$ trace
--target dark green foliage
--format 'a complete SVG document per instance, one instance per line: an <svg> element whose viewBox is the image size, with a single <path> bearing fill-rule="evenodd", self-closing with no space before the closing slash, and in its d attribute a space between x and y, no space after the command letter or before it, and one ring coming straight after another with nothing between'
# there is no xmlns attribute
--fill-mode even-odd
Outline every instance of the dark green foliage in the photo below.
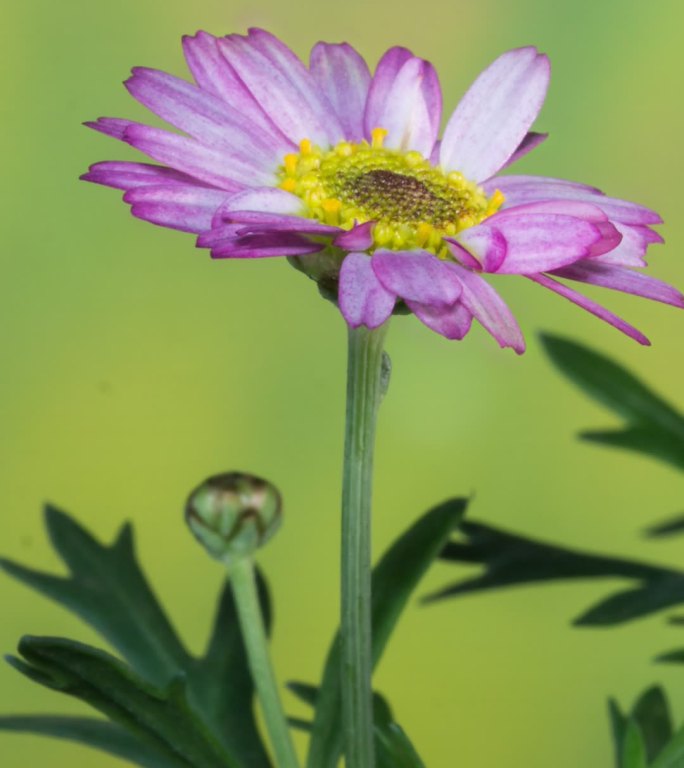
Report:
<svg viewBox="0 0 684 768"><path fill-rule="evenodd" d="M590 626L617 624L644 616L670 606L684 603L684 572L621 558L591 554L528 538L476 522L463 522L460 527L464 540L449 542L442 551L441 558L450 562L483 565L485 570L480 574L448 586L427 598L433 600L525 584L576 579L603 578L619 578L637 581L638 585L614 594L598 603L576 619L575 624Z"/></svg>
<svg viewBox="0 0 684 768"><path fill-rule="evenodd" d="M103 751L144 768L176 768L187 764L174 757L171 757L142 741L124 728L112 722L93 718L52 716L48 715L33 715L31 716L10 716L0 717L0 731L23 733L29 733L73 741Z"/></svg>
<svg viewBox="0 0 684 768"><path fill-rule="evenodd" d="M672 749L673 739L677 739L673 732L673 728L669 705L664 692L659 686L653 686L645 691L639 698L628 715L623 714L614 700L609 701L609 707L613 730L617 768L645 768L656 765L666 752Z"/></svg>
<svg viewBox="0 0 684 768"><path fill-rule="evenodd" d="M620 430L583 432L580 436L585 440L644 453L668 462L684 470L684 416L623 367L602 355L576 342L550 335L542 335L542 342L553 363L576 384L588 394L624 418L626 427Z"/></svg>
<svg viewBox="0 0 684 768"><path fill-rule="evenodd" d="M467 499L458 498L447 501L426 513L393 544L373 570L373 593L372 614L374 663L378 662L389 638L413 590L461 520L467 505ZM336 636L327 657L320 692L317 698L310 748L307 764L309 768L335 768L343 751L342 736L339 724L341 717L341 694L339 676L339 636Z"/></svg>
<svg viewBox="0 0 684 768"><path fill-rule="evenodd" d="M180 678L162 689L150 685L119 660L101 651L79 643L61 639L24 637L18 648L25 661L18 667L28 672L27 666L37 672L43 685L82 700L125 728L167 760L169 765L187 768L236 768L239 764L224 751L189 707L186 700L184 681ZM36 676L29 673L30 679L37 680Z"/></svg>
<svg viewBox="0 0 684 768"><path fill-rule="evenodd" d="M143 684L164 691L172 681L182 678L189 709L210 729L212 739L221 745L221 752L228 755L231 765L270 768L271 764L258 730L253 709L254 692L231 590L226 582L220 599L213 630L205 655L196 659L186 651L153 593L136 559L132 528L126 524L112 546L103 546L65 513L48 506L46 520L51 541L70 570L68 579L45 574L5 560L0 561L0 565L9 574L67 607L96 629L122 656L133 669L120 668ZM21 659L11 658L10 663L36 682L55 688L57 667L48 675L40 664L30 664ZM266 624L270 626L270 606L265 582L259 575L259 587ZM54 732L60 722L67 728L63 737L77 739L73 721L53 720L48 723ZM35 723L38 733L48 733L46 722L22 719L24 731ZM104 750L115 742L80 739Z"/></svg>

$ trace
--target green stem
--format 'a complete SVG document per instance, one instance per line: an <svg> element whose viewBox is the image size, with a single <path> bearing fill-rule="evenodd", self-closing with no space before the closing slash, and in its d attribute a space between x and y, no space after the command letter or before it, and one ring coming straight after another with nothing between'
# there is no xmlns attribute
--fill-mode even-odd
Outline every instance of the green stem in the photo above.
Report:
<svg viewBox="0 0 684 768"><path fill-rule="evenodd" d="M371 499L373 458L376 418L383 387L383 344L387 325L374 330L363 328L349 329L348 349L347 397L342 509L341 687L345 749L345 765L349 768L374 768L373 722L371 676L372 666L371 627Z"/></svg>
<svg viewBox="0 0 684 768"><path fill-rule="evenodd" d="M243 557L229 563L230 581L237 608L241 630L246 648L251 673L256 689L278 768L298 768L298 762L278 691L278 686L270 659L266 634L256 584L253 560L249 557Z"/></svg>

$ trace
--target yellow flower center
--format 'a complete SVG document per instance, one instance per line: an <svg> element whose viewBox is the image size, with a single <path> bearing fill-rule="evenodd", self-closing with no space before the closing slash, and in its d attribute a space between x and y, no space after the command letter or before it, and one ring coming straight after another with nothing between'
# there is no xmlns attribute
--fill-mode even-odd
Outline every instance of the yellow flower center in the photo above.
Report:
<svg viewBox="0 0 684 768"><path fill-rule="evenodd" d="M357 143L341 142L331 149L324 151L307 140L301 141L299 153L287 154L279 171L279 187L302 198L306 208L306 215L322 222L349 230L355 225L371 221L375 222L372 232L374 247L397 249L424 248L442 257L448 256L443 237L453 235L480 222L497 211L505 199L498 189L489 199L481 188L458 172L445 173L442 169L431 165L420 153L414 151L404 152L387 149L382 145L387 132L377 127L372 133L372 141Z"/></svg>

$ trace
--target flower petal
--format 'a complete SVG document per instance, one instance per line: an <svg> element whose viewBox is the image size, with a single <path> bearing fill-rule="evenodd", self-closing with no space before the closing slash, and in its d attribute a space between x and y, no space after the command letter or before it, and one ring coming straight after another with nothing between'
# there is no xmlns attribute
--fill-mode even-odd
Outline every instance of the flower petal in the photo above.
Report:
<svg viewBox="0 0 684 768"><path fill-rule="evenodd" d="M317 221L299 216L286 215L253 211L235 211L224 213L224 220L232 223L241 224L239 234L273 231L288 232L298 232L302 234L334 236L341 231L338 227L330 226Z"/></svg>
<svg viewBox="0 0 684 768"><path fill-rule="evenodd" d="M662 219L655 211L632 202L606 196L598 189L581 184L560 179L531 176L500 176L489 180L482 185L486 194L491 194L497 188L505 195L505 208L538 201L562 198L570 200L578 200L594 204L603 210L612 221L634 225L662 224Z"/></svg>
<svg viewBox="0 0 684 768"><path fill-rule="evenodd" d="M356 224L351 230L345 231L338 235L334 241L334 245L342 249L350 251L361 251L369 249L373 243L372 229L375 225L375 221L369 221L361 224Z"/></svg>
<svg viewBox="0 0 684 768"><path fill-rule="evenodd" d="M343 131L328 101L322 93L312 75L292 51L274 37L262 30L250 30L248 37L233 35L220 39L218 44L227 61L267 114L289 139L296 143L306 138L322 146L329 146L343 138Z"/></svg>
<svg viewBox="0 0 684 768"><path fill-rule="evenodd" d="M199 87L204 91L217 97L261 129L276 137L277 141L287 141L282 133L261 107L248 89L230 66L221 52L217 38L200 30L195 36L184 36L183 47L188 66Z"/></svg>
<svg viewBox="0 0 684 768"><path fill-rule="evenodd" d="M192 139L149 126L133 125L126 129L125 141L154 159L193 176L214 186L231 191L237 191L245 186L267 185L275 183L274 174L245 163L242 158L230 154L224 151L206 146Z"/></svg>
<svg viewBox="0 0 684 768"><path fill-rule="evenodd" d="M364 120L366 137L370 139L373 128L385 128L388 132L384 145L391 149L414 150L429 158L437 138L441 116L441 89L436 72L430 63L413 56L406 49L394 48L388 51L380 61L369 90Z"/></svg>
<svg viewBox="0 0 684 768"><path fill-rule="evenodd" d="M593 223L567 215L555 214L532 213L498 218L497 213L478 226L470 228L456 237L461 243L469 243L470 250L478 229L496 229L503 237L506 243L505 257L499 266L492 270L487 269L487 252L474 255L481 259L485 270L505 274L527 274L559 268L589 255L593 245L602 238L602 234Z"/></svg>
<svg viewBox="0 0 684 768"><path fill-rule="evenodd" d="M427 305L444 306L453 305L459 297L462 289L460 282L455 274L446 263L432 254L422 251L396 251L378 250L373 254L371 262L376 275L386 289L401 298Z"/></svg>
<svg viewBox="0 0 684 768"><path fill-rule="evenodd" d="M420 321L428 327L448 339L453 340L462 340L471 328L473 316L460 301L450 306L437 307L433 305L427 305L412 301L406 301L407 305Z"/></svg>
<svg viewBox="0 0 684 768"><path fill-rule="evenodd" d="M299 216L303 213L304 207L301 199L290 193L274 187L259 187L259 188L243 190L227 199L222 207L217 210L214 219L214 226L219 226L230 218L235 211L249 211L267 213L276 215Z"/></svg>
<svg viewBox="0 0 684 768"><path fill-rule="evenodd" d="M275 134L263 130L251 120L216 97L179 78L157 70L136 67L125 84L132 96L160 117L196 139L206 146L219 148L231 155L239 158L245 164L260 168L275 168L284 154L293 147L284 137L277 138Z"/></svg>
<svg viewBox="0 0 684 768"><path fill-rule="evenodd" d="M83 180L115 188L126 190L142 186L180 184L187 184L205 187L203 183L190 176L166 167L133 162L119 161L105 161L91 165L88 172L79 177Z"/></svg>
<svg viewBox="0 0 684 768"><path fill-rule="evenodd" d="M539 274L535 275L526 275L527 278L553 291L579 306L600 319L605 321L642 345L649 346L651 342L641 332L620 318L596 303L565 285L556 281L545 275Z"/></svg>
<svg viewBox="0 0 684 768"><path fill-rule="evenodd" d="M547 139L549 134L548 133L528 132L520 143L515 151L499 170L503 170L519 160L533 150Z"/></svg>
<svg viewBox="0 0 684 768"><path fill-rule="evenodd" d="M622 236L620 244L609 252L601 255L597 260L604 264L628 267L641 267L646 266L645 256L649 245L664 243L661 235L645 226L616 224L616 228Z"/></svg>
<svg viewBox="0 0 684 768"><path fill-rule="evenodd" d="M210 229L215 211L225 200L227 192L220 190L174 183L169 185L141 186L131 189L124 195L124 201L132 206L131 211L134 216L155 224L187 232L200 233Z"/></svg>
<svg viewBox="0 0 684 768"><path fill-rule="evenodd" d="M458 239L452 238L444 238L448 243L453 254L457 260L472 269L488 272L496 272L503 262L507 251L507 243L503 234L496 227L476 226L465 230L458 235Z"/></svg>
<svg viewBox="0 0 684 768"><path fill-rule="evenodd" d="M239 237L231 238L214 245L211 252L212 258L256 258L293 256L317 252L323 249L323 244L315 243L299 235L292 233L261 233Z"/></svg>
<svg viewBox="0 0 684 768"><path fill-rule="evenodd" d="M119 118L101 117L94 121L88 121L84 123L85 126L96 131L120 140L124 141L125 133L128 128L132 126L142 124Z"/></svg>
<svg viewBox="0 0 684 768"><path fill-rule="evenodd" d="M532 46L506 52L480 74L458 105L447 125L442 139L441 164L448 170L458 170L468 178L478 181L487 179L499 170L514 153L523 140L539 112L544 101L550 76L550 66L547 57L538 53Z"/></svg>
<svg viewBox="0 0 684 768"><path fill-rule="evenodd" d="M371 77L367 64L354 48L346 43L334 44L320 42L311 50L310 70L319 87L329 100L341 125L346 139L359 143L364 138L363 117Z"/></svg>
<svg viewBox="0 0 684 768"><path fill-rule="evenodd" d="M354 252L347 255L342 264L339 277L339 288L338 301L340 309L347 323L353 328L363 325L369 328L375 328L381 325L391 316L397 296L385 289L375 275L371 265L371 259L367 254Z"/></svg>
<svg viewBox="0 0 684 768"><path fill-rule="evenodd" d="M485 279L460 265L451 263L451 269L455 271L461 282L463 289L460 301L463 305L497 341L501 347L512 347L519 355L525 351L525 342L517 321L498 293Z"/></svg>
<svg viewBox="0 0 684 768"><path fill-rule="evenodd" d="M684 307L684 296L675 288L664 282L641 273L623 267L607 265L598 263L594 259L581 261L559 270L554 270L553 274L560 277L603 287L635 295L679 307Z"/></svg>

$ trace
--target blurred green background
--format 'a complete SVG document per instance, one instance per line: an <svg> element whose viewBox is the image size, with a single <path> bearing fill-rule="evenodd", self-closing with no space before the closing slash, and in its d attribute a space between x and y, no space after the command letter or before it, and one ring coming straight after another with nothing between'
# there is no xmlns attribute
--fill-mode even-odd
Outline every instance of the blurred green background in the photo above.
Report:
<svg viewBox="0 0 684 768"><path fill-rule="evenodd" d="M77 176L98 159L133 159L135 152L79 125L102 114L146 119L121 85L132 65L147 65L185 75L179 36L202 28L219 35L259 24L279 34L302 56L317 39L352 42L372 63L390 45L403 44L434 62L442 79L447 114L478 71L505 49L534 43L551 56L552 88L537 127L551 132L549 142L518 166L520 171L578 179L652 206L664 214L667 246L652 249L652 274L684 287L680 186L682 175L681 33L684 7L680 2L484 0L474 3L439 0L326 3L309 0L206 0L190 3L149 0L28 0L4 4L2 25L3 261L0 370L2 554L48 570L58 567L43 535L40 508L46 498L74 513L101 537L110 540L123 518L135 520L142 559L191 647L199 651L207 632L222 573L191 540L181 521L181 508L187 490L210 473L236 467L262 474L280 485L286 499L286 526L262 556L277 602L274 656L282 679L316 680L337 616L338 528L345 355L344 322L308 281L281 261L213 262L185 236L132 219L116 192L78 182ZM388 342L395 370L380 417L373 544L377 553L419 513L448 495L474 493L472 517L573 545L679 564L682 542L644 543L637 533L645 524L680 511L684 500L681 476L654 461L580 444L572 437L579 427L611 425L611 418L558 377L542 354L535 336L540 329L571 335L617 357L682 405L684 315L668 307L606 293L606 303L648 333L655 345L645 350L561 299L522 279L499 283L529 340L529 353L518 359L476 329L463 343L448 343L410 318L395 318ZM652 666L652 655L682 641L659 617L609 631L570 629L568 620L606 591L606 585L577 585L521 590L409 610L376 677L431 768L512 766L570 768L611 765L605 698L611 693L627 704L646 685L660 680L671 690L678 720L684 716L684 693L677 670ZM91 642L95 637L67 613L6 578L0 579L0 649L9 653L22 633L64 635ZM121 763L74 746L23 736L0 735L2 768L36 765L112 768ZM31 684L6 666L0 669L0 712L83 711L79 705ZM424 591L468 572L437 564Z"/></svg>

